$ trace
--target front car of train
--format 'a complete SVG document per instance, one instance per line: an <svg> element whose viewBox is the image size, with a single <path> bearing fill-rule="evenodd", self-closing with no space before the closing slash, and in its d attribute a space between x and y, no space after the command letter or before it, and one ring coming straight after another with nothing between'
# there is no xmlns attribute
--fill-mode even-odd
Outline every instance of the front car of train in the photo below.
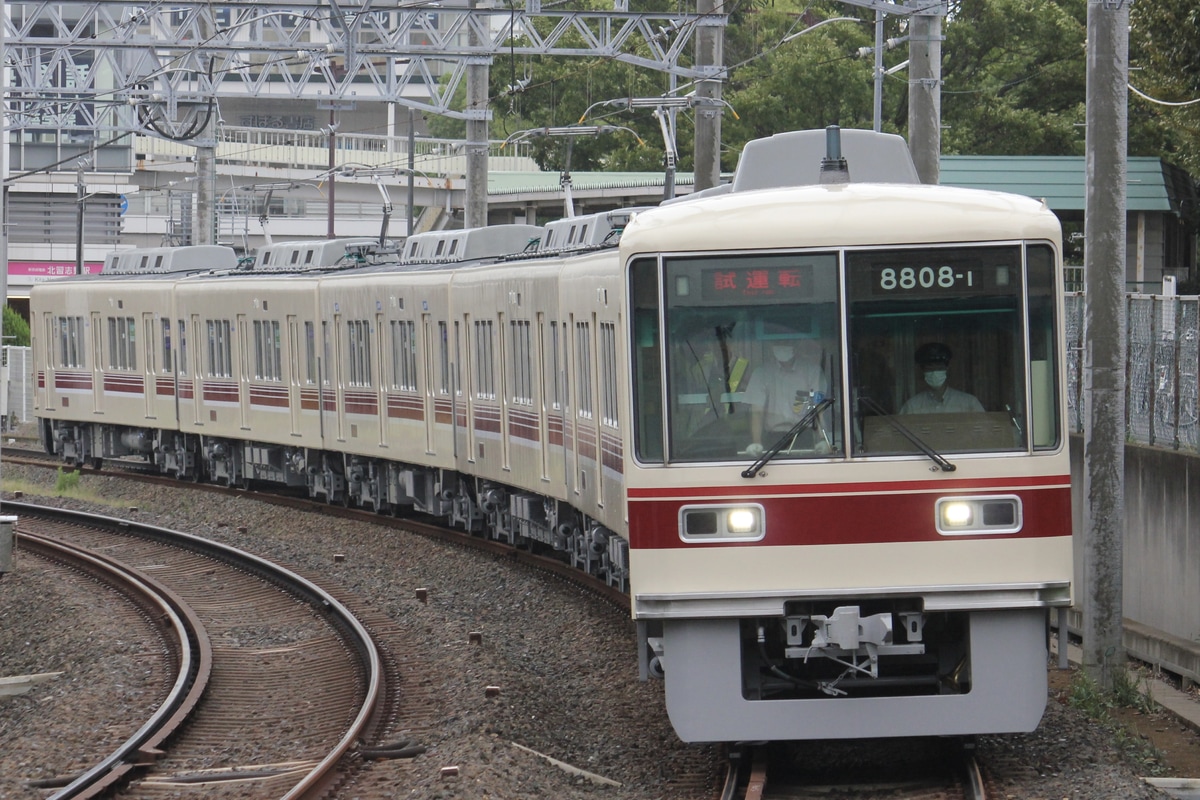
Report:
<svg viewBox="0 0 1200 800"><path fill-rule="evenodd" d="M668 714L686 742L970 734L1033 730L1045 709L1048 609L1071 603L1072 549L1065 402L1059 223L1043 203L1017 196L903 182L869 183L871 164L890 143L865 132L844 132L849 172L803 186L731 192L672 205L638 216L620 243L627 274L633 422L626 462L632 600L646 673L665 673Z"/></svg>

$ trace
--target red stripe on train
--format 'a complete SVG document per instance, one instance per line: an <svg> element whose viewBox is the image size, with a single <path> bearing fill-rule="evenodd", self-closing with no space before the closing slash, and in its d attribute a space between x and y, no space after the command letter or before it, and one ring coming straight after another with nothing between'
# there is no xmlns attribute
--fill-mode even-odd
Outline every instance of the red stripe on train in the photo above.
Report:
<svg viewBox="0 0 1200 800"><path fill-rule="evenodd" d="M948 538L959 539L1045 538L1071 535L1071 500L1069 487L1006 489L996 488L994 479L988 493L1017 495L1022 501L1023 530L1010 534L987 534L947 537L938 533L935 527L935 503L941 497L971 494L965 487L944 485L936 492L884 493L861 495L778 497L758 495L752 499L763 506L766 523L766 536L759 542L722 544L683 542L680 538L680 510L683 506L721 503L718 498L629 502L630 547L634 549L667 549L684 547L834 545L944 541ZM716 490L710 494L719 495L724 490Z"/></svg>

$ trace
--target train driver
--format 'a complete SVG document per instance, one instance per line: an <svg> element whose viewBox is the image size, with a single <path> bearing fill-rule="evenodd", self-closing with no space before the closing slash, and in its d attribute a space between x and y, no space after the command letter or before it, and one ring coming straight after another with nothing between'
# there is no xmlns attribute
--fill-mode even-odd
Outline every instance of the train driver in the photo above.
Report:
<svg viewBox="0 0 1200 800"><path fill-rule="evenodd" d="M752 443L747 447L747 454L756 457L794 426L816 403L829 396L830 381L822 366L822 349L820 340L812 338L774 339L769 346L772 358L753 371L743 399L750 406ZM832 451L832 442L821 424L816 431L802 431L793 446L808 448L823 455Z"/></svg>
<svg viewBox="0 0 1200 800"><path fill-rule="evenodd" d="M925 387L906 402L900 410L902 414L956 413L983 412L984 408L978 399L973 395L950 387L947 382L949 365L952 358L952 352L948 346L940 342L930 342L920 346L915 353L915 362L922 375Z"/></svg>

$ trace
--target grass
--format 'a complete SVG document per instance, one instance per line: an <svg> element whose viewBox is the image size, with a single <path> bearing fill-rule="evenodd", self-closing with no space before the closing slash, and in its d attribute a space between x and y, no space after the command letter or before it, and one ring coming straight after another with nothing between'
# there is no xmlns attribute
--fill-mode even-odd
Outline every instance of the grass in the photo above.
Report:
<svg viewBox="0 0 1200 800"><path fill-rule="evenodd" d="M64 470L61 466L57 472L53 487L43 483L36 483L26 480L15 480L5 479L0 485L6 493L21 492L28 497L48 496L68 498L112 508L121 508L131 505L128 501L118 497L107 496L100 494L88 484L77 470Z"/></svg>
<svg viewBox="0 0 1200 800"><path fill-rule="evenodd" d="M1068 704L1084 713L1111 733L1115 742L1127 758L1139 765L1144 773L1150 775L1160 774L1164 769L1164 755L1135 731L1114 717L1114 712L1120 709L1128 709L1146 714L1153 714L1160 708L1153 699L1143 676L1127 668L1120 668L1113 673L1111 691L1105 691L1088 675L1082 670L1077 671L1072 678L1068 699Z"/></svg>

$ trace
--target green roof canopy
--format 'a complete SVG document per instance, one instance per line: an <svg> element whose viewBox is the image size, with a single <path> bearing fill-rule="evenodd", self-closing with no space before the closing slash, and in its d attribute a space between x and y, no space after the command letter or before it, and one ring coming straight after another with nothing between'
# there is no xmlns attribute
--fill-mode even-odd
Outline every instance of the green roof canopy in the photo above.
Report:
<svg viewBox="0 0 1200 800"><path fill-rule="evenodd" d="M1081 156L963 156L943 155L940 161L940 182L944 185L1011 192L1045 200L1053 211L1083 211L1085 200L1085 158ZM1182 169L1154 157L1129 157L1127 164L1127 204L1129 212L1152 211L1184 214L1194 210L1197 197L1196 185Z"/></svg>

